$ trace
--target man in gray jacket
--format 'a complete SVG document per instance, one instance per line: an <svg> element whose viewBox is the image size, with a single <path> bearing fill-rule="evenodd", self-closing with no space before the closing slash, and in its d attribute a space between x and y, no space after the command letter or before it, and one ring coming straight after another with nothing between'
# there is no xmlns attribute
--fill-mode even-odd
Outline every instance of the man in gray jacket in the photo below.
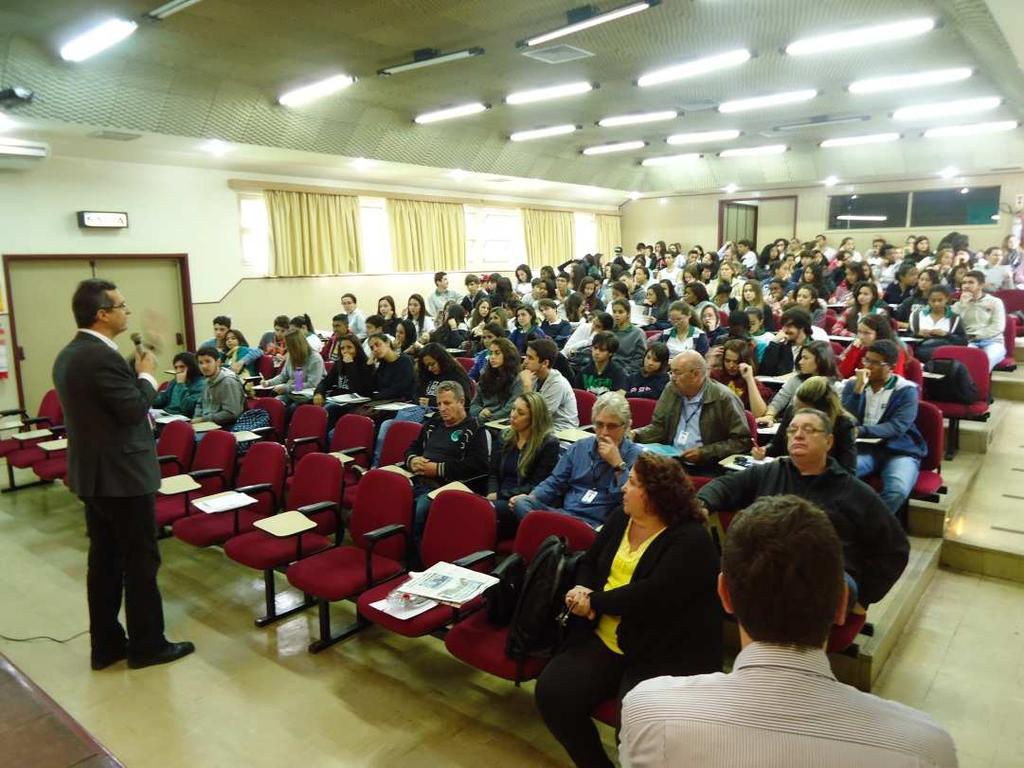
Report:
<svg viewBox="0 0 1024 768"><path fill-rule="evenodd" d="M231 370L222 368L219 356L214 348L204 347L197 351L196 358L198 366L205 379L205 386L201 402L192 421L197 422L211 421L222 426L229 426L240 416L244 409L245 394L241 381Z"/></svg>
<svg viewBox="0 0 1024 768"><path fill-rule="evenodd" d="M550 413L554 431L579 427L578 411L574 392L571 385L554 366L559 353L556 343L547 337L528 341L526 357L520 377L523 392L537 391L544 400Z"/></svg>
<svg viewBox="0 0 1024 768"><path fill-rule="evenodd" d="M741 401L725 386L709 378L706 360L693 350L680 353L670 362L669 373L672 386L666 387L658 401L650 424L633 432L633 440L639 443L654 443L671 445L680 450L684 461L710 469L720 460L730 455L748 453L752 445L750 430Z"/></svg>
<svg viewBox="0 0 1024 768"><path fill-rule="evenodd" d="M974 270L966 273L961 286L961 296L952 309L961 316L968 338L969 345L983 350L988 358L990 371L1006 358L1007 352L1004 340L1004 335L1006 320L1005 308L1001 299L984 293L985 273Z"/></svg>

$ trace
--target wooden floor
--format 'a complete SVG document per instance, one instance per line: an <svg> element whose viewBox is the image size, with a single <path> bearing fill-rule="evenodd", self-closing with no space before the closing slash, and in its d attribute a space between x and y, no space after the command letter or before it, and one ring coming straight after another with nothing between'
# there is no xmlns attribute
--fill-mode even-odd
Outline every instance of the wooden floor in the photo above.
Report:
<svg viewBox="0 0 1024 768"><path fill-rule="evenodd" d="M531 684L520 688L475 671L449 656L434 637L408 641L373 628L314 657L305 648L316 629L316 612L302 613L268 629L256 629L251 621L262 609L262 577L227 560L219 550L199 550L170 538L161 542L164 564L160 574L169 638L194 640L198 653L173 665L130 671L123 662L99 673L90 672L88 637L84 635L65 643L0 641L1 651L120 760L131 768L223 765L276 766L306 763L317 766L555 766L569 763L534 711ZM1024 766L1024 585L946 569L935 573L875 683L875 693L928 711L952 730L964 768ZM4 562L0 609L4 636L69 638L87 628L84 588L86 540L80 505L61 485L30 489L0 497L0 562ZM969 507L988 499L1005 514L1004 486L994 482L972 485ZM1024 417L1015 411L1003 427L1008 444L1024 445ZM335 608L336 625L353 618L351 606ZM605 742L611 752L615 734L602 726Z"/></svg>

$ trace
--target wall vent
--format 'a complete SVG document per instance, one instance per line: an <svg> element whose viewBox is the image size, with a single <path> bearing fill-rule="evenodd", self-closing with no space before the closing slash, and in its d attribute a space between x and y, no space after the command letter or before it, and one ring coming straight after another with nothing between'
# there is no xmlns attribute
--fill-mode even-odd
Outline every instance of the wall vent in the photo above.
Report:
<svg viewBox="0 0 1024 768"><path fill-rule="evenodd" d="M98 130L86 135L90 137L104 140L126 142L141 138L141 134L124 132L109 130Z"/></svg>
<svg viewBox="0 0 1024 768"><path fill-rule="evenodd" d="M539 49L529 49L522 52L524 56L550 64L560 64L576 60L593 56L593 53L564 43Z"/></svg>

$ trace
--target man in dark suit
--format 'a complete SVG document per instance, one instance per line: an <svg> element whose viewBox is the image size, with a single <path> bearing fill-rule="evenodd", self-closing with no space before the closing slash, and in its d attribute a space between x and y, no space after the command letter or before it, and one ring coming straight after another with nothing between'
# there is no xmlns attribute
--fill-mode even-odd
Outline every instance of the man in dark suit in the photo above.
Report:
<svg viewBox="0 0 1024 768"><path fill-rule="evenodd" d="M92 668L97 671L127 657L130 668L137 668L171 662L194 651L192 642L170 643L165 639L162 602L156 579L160 561L155 524L155 494L161 480L148 413L156 392L155 355L140 348L135 357L135 371L119 353L113 339L126 330L130 311L114 283L99 279L82 280L74 294L72 308L79 331L73 340L60 352L54 364L53 378L64 412L68 441L68 484L84 503L89 541L87 588L90 618ZM128 636L117 617L124 592Z"/></svg>

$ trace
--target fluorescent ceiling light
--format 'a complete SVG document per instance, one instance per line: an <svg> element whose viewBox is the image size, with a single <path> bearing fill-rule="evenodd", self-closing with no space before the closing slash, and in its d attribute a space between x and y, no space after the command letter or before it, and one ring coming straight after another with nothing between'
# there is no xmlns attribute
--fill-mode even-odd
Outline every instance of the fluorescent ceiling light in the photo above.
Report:
<svg viewBox="0 0 1024 768"><path fill-rule="evenodd" d="M660 4L661 0L642 0L602 13L595 14L583 19L543 34L532 37L517 43L517 47L531 47L596 26L643 11Z"/></svg>
<svg viewBox="0 0 1024 768"><path fill-rule="evenodd" d="M866 115L850 115L837 117L819 116L802 122L792 123L776 126L773 130L779 132L787 132L803 130L810 128L818 128L824 126L838 125L852 123L864 122L870 120L870 116Z"/></svg>
<svg viewBox="0 0 1024 768"><path fill-rule="evenodd" d="M224 141L217 139L211 139L204 143L201 148L205 151L215 156L224 156L233 149Z"/></svg>
<svg viewBox="0 0 1024 768"><path fill-rule="evenodd" d="M722 189L728 194L733 194L739 190L739 186L734 183L730 183Z"/></svg>
<svg viewBox="0 0 1024 768"><path fill-rule="evenodd" d="M967 136L1001 132L1013 130L1019 126L1018 122L1014 120L987 122L926 129L922 135L926 138L938 138Z"/></svg>
<svg viewBox="0 0 1024 768"><path fill-rule="evenodd" d="M376 161L370 159L359 157L361 158L356 158L350 162L350 166L358 170L367 170L374 167L378 164Z"/></svg>
<svg viewBox="0 0 1024 768"><path fill-rule="evenodd" d="M958 68L942 69L909 74L888 76L859 80L850 84L848 91L855 94L868 94L901 90L912 88L931 86L962 81L968 78L973 74L973 70L967 66Z"/></svg>
<svg viewBox="0 0 1024 768"><path fill-rule="evenodd" d="M670 165L687 162L700 158L702 154L696 153L687 153L665 156L659 156L646 158L641 161L641 165L647 167L652 167L666 165Z"/></svg>
<svg viewBox="0 0 1024 768"><path fill-rule="evenodd" d="M138 27L137 22L116 18L112 18L76 37L61 47L60 54L61 58L67 61L78 62L85 60L122 41L132 34Z"/></svg>
<svg viewBox="0 0 1024 768"><path fill-rule="evenodd" d="M834 175L830 175L822 181L824 186L829 187L835 186L839 181L838 177Z"/></svg>
<svg viewBox="0 0 1024 768"><path fill-rule="evenodd" d="M445 175L457 181L462 181L468 176L467 172L462 169L458 168L450 171Z"/></svg>
<svg viewBox="0 0 1024 768"><path fill-rule="evenodd" d="M751 58L751 52L745 49L736 49L719 54L678 64L642 75L637 82L638 87L647 87L693 77L742 64Z"/></svg>
<svg viewBox="0 0 1024 768"><path fill-rule="evenodd" d="M637 191L630 191L628 194L628 198L635 201L636 200L640 198L640 193Z"/></svg>
<svg viewBox="0 0 1024 768"><path fill-rule="evenodd" d="M145 14L146 16L153 19L162 20L172 15L200 2L202 0L172 0Z"/></svg>
<svg viewBox="0 0 1024 768"><path fill-rule="evenodd" d="M414 60L409 62L383 68L376 73L383 76L396 74L435 65L452 62L485 54L485 50L481 47L472 47L448 53L442 54L434 50L427 49L414 53Z"/></svg>
<svg viewBox="0 0 1024 768"><path fill-rule="evenodd" d="M819 146L823 148L854 146L860 145L884 143L896 141L901 138L901 134L893 132L885 133L844 137L828 139L820 142Z"/></svg>
<svg viewBox="0 0 1024 768"><path fill-rule="evenodd" d="M646 142L641 140L630 141L591 146L583 149L581 154L588 155L596 155L619 152L641 149L648 145Z"/></svg>
<svg viewBox="0 0 1024 768"><path fill-rule="evenodd" d="M0 112L0 132L14 129L16 127L16 123L4 114Z"/></svg>
<svg viewBox="0 0 1024 768"><path fill-rule="evenodd" d="M959 174L959 170L955 167L951 166L947 166L938 172L939 176L944 179L950 179L957 176Z"/></svg>
<svg viewBox="0 0 1024 768"><path fill-rule="evenodd" d="M344 74L339 74L287 92L279 97L278 101L281 105L291 107L300 107L319 99L336 93L350 86L355 82L355 78Z"/></svg>
<svg viewBox="0 0 1024 768"><path fill-rule="evenodd" d="M47 145L33 142L10 138L0 138L0 157L20 157L43 158L47 157L48 153L48 149Z"/></svg>
<svg viewBox="0 0 1024 768"><path fill-rule="evenodd" d="M515 142L526 141L573 133L577 130L577 125L565 124L523 131L512 133L509 137L511 141Z"/></svg>
<svg viewBox="0 0 1024 768"><path fill-rule="evenodd" d="M678 112L674 110L665 110L645 113L638 113L604 118L597 122L600 127L614 127L627 126L676 119L678 116Z"/></svg>
<svg viewBox="0 0 1024 768"><path fill-rule="evenodd" d="M593 85L586 81L580 81L558 85L511 93L505 99L506 103L516 105L538 102L586 93L593 89Z"/></svg>
<svg viewBox="0 0 1024 768"><path fill-rule="evenodd" d="M992 96L910 106L897 109L893 114L893 120L917 120L941 117L956 116L991 110L997 108L1002 102L1001 97Z"/></svg>
<svg viewBox="0 0 1024 768"><path fill-rule="evenodd" d="M882 222L887 221L888 217L885 215L872 215L850 214L836 215L836 220L841 221L854 221L877 222Z"/></svg>
<svg viewBox="0 0 1024 768"><path fill-rule="evenodd" d="M418 124L427 124L475 114L488 110L489 106L483 103L476 102L426 113L419 115L414 118L414 122Z"/></svg>
<svg viewBox="0 0 1024 768"><path fill-rule="evenodd" d="M741 131L729 129L670 135L665 141L671 145L682 145L721 141L733 140L737 138L741 135Z"/></svg>
<svg viewBox="0 0 1024 768"><path fill-rule="evenodd" d="M724 102L718 106L718 111L722 113L732 113L777 106L799 103L811 100L817 95L817 91L813 89L799 90Z"/></svg>
<svg viewBox="0 0 1024 768"><path fill-rule="evenodd" d="M786 152L788 148L785 144L776 144L774 145L765 145L752 147L728 149L718 153L719 157L740 157L761 156L782 154Z"/></svg>
<svg viewBox="0 0 1024 768"><path fill-rule="evenodd" d="M785 52L790 55L824 54L846 49L879 44L885 42L909 38L923 34L934 28L936 20L929 18L918 18L892 23L863 27L797 40L786 47Z"/></svg>

